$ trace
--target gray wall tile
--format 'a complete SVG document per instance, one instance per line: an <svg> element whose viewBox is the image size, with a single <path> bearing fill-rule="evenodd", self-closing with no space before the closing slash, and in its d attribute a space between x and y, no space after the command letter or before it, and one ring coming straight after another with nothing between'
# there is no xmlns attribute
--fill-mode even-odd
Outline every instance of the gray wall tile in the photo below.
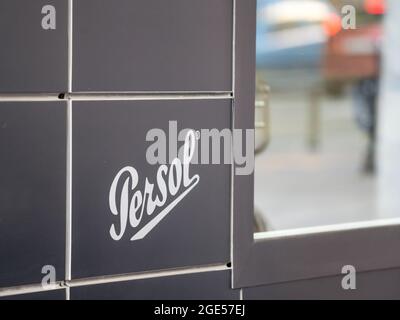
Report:
<svg viewBox="0 0 400 320"><path fill-rule="evenodd" d="M58 279L64 278L65 218L65 186L66 166L65 141L66 131L65 102L16 102L12 103L0 102L0 109L0 255L1 259L0 268L0 287L5 287L26 284L41 283L42 276L41 272L43 265L52 265L56 268Z"/></svg>
<svg viewBox="0 0 400 320"><path fill-rule="evenodd" d="M110 227L115 224L119 233L119 217L112 214L109 205L110 187L117 173L126 166L132 166L137 170L139 178L139 186L129 193L130 198L137 189L143 191L146 177L153 184L157 179L158 165L149 165L146 160L146 150L153 142L146 142L146 133L153 128L160 128L168 132L168 121L177 121L179 130L187 128L199 129L204 128L230 128L231 100L192 100L190 101L113 101L73 102L73 239L72 272L74 278L96 276L216 263L228 263L230 255L230 165L190 165L190 176L198 174L201 180L143 240L130 241L131 237L145 224L154 218L162 209L156 209L152 216L145 215L139 227L133 228L128 225L123 238L116 242L110 235ZM170 203L175 197L169 196L166 203ZM182 185L178 194L186 189ZM157 184L154 191L159 194ZM117 187L121 190L123 182ZM180 141L179 148L184 144Z"/></svg>
<svg viewBox="0 0 400 320"><path fill-rule="evenodd" d="M0 41L1 45L0 56L0 93L8 93L65 92L67 88L67 42L67 0L0 0ZM43 16L41 12L44 5L53 5L56 10L56 30L44 30L41 23Z"/></svg>
<svg viewBox="0 0 400 320"><path fill-rule="evenodd" d="M81 0L74 3L74 40L73 91L231 91L232 39L232 0L171 0L167 1L151 0Z"/></svg>
<svg viewBox="0 0 400 320"><path fill-rule="evenodd" d="M132 281L71 288L71 299L109 299L134 300L138 299L149 300L159 300L157 299L173 300L177 299L184 300L191 300L195 299L202 300L219 300L217 299L235 300L239 299L239 290L232 290L230 287L230 271L222 271L218 272L210 272L158 278Z"/></svg>

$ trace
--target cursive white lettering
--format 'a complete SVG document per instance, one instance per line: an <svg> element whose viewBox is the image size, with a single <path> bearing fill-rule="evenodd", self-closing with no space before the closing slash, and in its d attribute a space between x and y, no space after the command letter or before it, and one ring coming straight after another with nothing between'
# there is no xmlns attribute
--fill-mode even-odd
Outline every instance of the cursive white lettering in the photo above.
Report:
<svg viewBox="0 0 400 320"><path fill-rule="evenodd" d="M189 176L189 166L195 151L195 134L192 130L187 133L184 144L183 161L176 157L172 162L169 168L167 165L161 165L158 169L156 179L156 186L160 195L156 195L153 200L153 194L155 190L155 185L146 178L143 192L139 190L135 190L139 182L139 177L136 169L130 166L126 166L119 171L112 182L109 194L109 206L112 214L119 217L119 228L114 224L112 224L109 231L113 240L117 241L121 239L125 233L129 220L129 225L133 228L139 230L132 236L131 241L142 239L191 191L198 183L200 179L199 175ZM158 207L160 209L159 213L149 222L143 226L140 225L145 214L151 217ZM176 197L164 208L167 201L169 196ZM123 182L120 194L118 194L118 186ZM130 198L130 194L134 191L133 195ZM182 189L181 194L177 193Z"/></svg>

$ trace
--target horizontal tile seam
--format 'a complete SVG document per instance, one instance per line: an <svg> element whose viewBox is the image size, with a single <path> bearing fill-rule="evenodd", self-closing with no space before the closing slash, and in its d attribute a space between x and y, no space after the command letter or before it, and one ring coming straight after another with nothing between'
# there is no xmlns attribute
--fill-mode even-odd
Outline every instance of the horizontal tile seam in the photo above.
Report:
<svg viewBox="0 0 400 320"><path fill-rule="evenodd" d="M159 92L101 92L97 93L65 93L55 94L51 93L35 94L0 94L0 102L4 101L8 102L31 101L68 101L66 100L79 101L117 100L179 100L224 99L233 99L233 92ZM63 95L62 99L59 95Z"/></svg>
<svg viewBox="0 0 400 320"><path fill-rule="evenodd" d="M40 284L23 285L19 286L11 287L0 288L0 297L5 297L26 294L44 292L59 290L65 289L66 287L64 281L58 281L53 284L54 285L44 286Z"/></svg>
<svg viewBox="0 0 400 320"><path fill-rule="evenodd" d="M222 271L229 270L231 269L225 265L227 264L220 264L216 265L198 266L194 267L184 268L169 269L157 271L152 271L139 273L135 273L116 275L105 276L89 278L72 280L67 282L67 286L72 287L77 287L89 285L103 284L137 280L141 280L157 278L184 275Z"/></svg>
<svg viewBox="0 0 400 320"><path fill-rule="evenodd" d="M24 285L11 287L0 288L0 297L4 297L25 294L44 292L66 289L66 288L86 286L101 284L114 283L129 281L150 279L194 274L210 272L226 271L232 269L224 264L216 264L214 265L207 265L184 268L166 269L166 270L142 272L114 275L95 277L81 279L58 281L53 285L47 286L43 286L39 284Z"/></svg>

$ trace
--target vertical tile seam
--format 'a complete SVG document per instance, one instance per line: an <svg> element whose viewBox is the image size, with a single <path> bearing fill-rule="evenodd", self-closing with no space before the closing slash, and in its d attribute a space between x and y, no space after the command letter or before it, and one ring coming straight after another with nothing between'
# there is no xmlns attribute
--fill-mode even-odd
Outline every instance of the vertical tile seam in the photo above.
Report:
<svg viewBox="0 0 400 320"><path fill-rule="evenodd" d="M234 228L234 203L233 199L234 195L234 172L235 168L234 155L234 146L233 135L232 133L231 146L231 160L230 199L230 253L231 267L231 288L233 288L234 278ZM232 16L233 14L232 23L232 85L231 118L231 129L233 134L235 126L235 95L236 61L236 0L232 0L233 7L232 8Z"/></svg>
<svg viewBox="0 0 400 320"><path fill-rule="evenodd" d="M73 60L73 0L68 0L68 92L72 94L72 80L73 64L72 66Z"/></svg>
<svg viewBox="0 0 400 320"><path fill-rule="evenodd" d="M66 145L66 239L65 262L65 280L71 280L71 268L72 246L72 238L71 240L72 232L72 102L68 94L67 107L67 112ZM68 0L68 93L72 92L72 50L73 40L72 42L73 34L73 0ZM69 288L66 288L66 299L69 300L70 296Z"/></svg>

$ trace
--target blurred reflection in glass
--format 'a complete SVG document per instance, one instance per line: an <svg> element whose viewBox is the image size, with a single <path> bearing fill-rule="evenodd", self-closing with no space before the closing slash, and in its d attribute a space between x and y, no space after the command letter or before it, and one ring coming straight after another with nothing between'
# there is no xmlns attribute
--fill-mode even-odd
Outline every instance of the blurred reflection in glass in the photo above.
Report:
<svg viewBox="0 0 400 320"><path fill-rule="evenodd" d="M318 0L257 0L257 42L256 145L262 145L265 140L269 141L267 147L257 150L255 172L255 231L280 230L378 219L375 164L376 138L377 108L380 77L380 58L384 4L382 0L369 1L365 0L330 1ZM270 86L268 121L269 130L261 130L259 116L260 96L265 85ZM351 4L356 8L356 29L343 30L341 7Z"/></svg>

